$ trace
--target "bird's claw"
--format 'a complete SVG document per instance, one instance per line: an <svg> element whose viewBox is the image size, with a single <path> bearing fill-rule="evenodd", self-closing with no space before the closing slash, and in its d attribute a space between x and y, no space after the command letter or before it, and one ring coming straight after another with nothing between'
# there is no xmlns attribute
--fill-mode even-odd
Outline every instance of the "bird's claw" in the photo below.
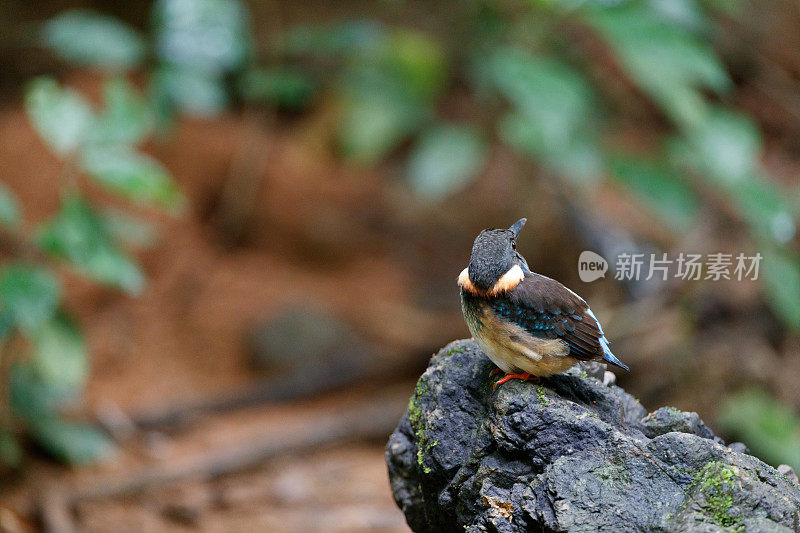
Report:
<svg viewBox="0 0 800 533"><path fill-rule="evenodd" d="M504 377L497 381L493 386L493 390L496 390L496 388L504 383L512 379L517 379L534 381L538 381L540 379L536 376L534 376L527 372L521 373L506 373Z"/></svg>

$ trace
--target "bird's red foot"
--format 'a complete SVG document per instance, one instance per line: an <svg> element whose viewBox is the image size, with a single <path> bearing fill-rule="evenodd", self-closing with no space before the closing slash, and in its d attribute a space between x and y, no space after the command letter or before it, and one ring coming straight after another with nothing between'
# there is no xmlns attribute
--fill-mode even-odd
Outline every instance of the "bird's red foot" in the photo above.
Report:
<svg viewBox="0 0 800 533"><path fill-rule="evenodd" d="M505 376L496 382L493 387L493 390L504 383L512 379L517 379L534 381L538 381L539 377L534 376L527 372L521 373L506 373Z"/></svg>
<svg viewBox="0 0 800 533"><path fill-rule="evenodd" d="M498 368L496 368L492 370L489 375L492 376L496 374L503 373L502 369Z"/></svg>

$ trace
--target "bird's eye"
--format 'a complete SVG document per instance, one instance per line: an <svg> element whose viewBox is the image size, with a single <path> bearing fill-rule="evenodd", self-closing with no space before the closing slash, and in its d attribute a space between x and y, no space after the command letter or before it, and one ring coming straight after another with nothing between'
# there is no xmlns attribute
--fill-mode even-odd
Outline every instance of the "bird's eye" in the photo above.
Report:
<svg viewBox="0 0 800 533"><path fill-rule="evenodd" d="M514 250L516 250L516 243L513 239L511 242L512 248Z"/></svg>

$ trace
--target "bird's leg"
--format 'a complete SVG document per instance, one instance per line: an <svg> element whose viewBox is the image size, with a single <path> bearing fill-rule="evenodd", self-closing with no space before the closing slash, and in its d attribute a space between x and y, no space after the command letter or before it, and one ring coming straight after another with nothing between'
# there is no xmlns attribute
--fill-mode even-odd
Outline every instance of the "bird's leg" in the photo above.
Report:
<svg viewBox="0 0 800 533"><path fill-rule="evenodd" d="M527 372L523 372L521 373L506 373L505 376L496 382L493 387L493 390L504 383L512 379L517 379L534 381L538 381L540 379L536 376L534 376Z"/></svg>

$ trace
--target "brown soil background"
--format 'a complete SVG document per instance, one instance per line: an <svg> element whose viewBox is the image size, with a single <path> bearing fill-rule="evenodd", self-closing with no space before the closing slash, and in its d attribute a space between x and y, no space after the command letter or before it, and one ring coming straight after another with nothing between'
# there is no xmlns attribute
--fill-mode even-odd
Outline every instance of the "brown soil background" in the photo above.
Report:
<svg viewBox="0 0 800 533"><path fill-rule="evenodd" d="M35 530L40 524L43 494L95 486L185 464L264 438L278 441L361 405L384 401L387 414L402 408L395 399L408 397L426 356L451 340L469 335L460 317L455 277L465 264L474 235L485 226L509 224L521 215L530 218L519 247L535 270L559 279L587 298L615 344L615 352L635 370L618 378L651 409L666 404L698 412L713 426L720 397L743 385L765 385L787 404L800 408L800 340L796 334L769 336L777 326L753 283L722 283L693 287L678 304L653 299L631 304L612 280L582 285L573 261L583 247L548 176L500 146L493 147L487 167L478 183L440 205L419 205L400 180L402 153L372 169L355 168L336 157L330 127L336 108L325 100L303 117L271 117L235 111L213 121L182 119L173 135L146 148L174 174L189 200L190 212L177 219L141 210L160 227L158 242L137 254L150 280L144 293L136 298L98 287L63 270L68 308L79 318L92 348L93 368L85 396L74 412L91 418L112 407L134 417L191 402L218 398L260 383L266 377L251 368L245 340L253 325L301 302L340 318L376 347L375 357L392 370L347 389L317 397L202 416L178 428L138 433L123 443L113 462L76 469L62 468L39 456L32 457L24 472L0 486L0 531ZM403 518L391 499L383 458L384 436L354 442L336 443L294 453L224 476L190 476L122 496L99 497L78 503L69 519L84 531L408 531ZM0 111L0 179L18 195L32 228L58 207L60 163L33 133L22 110L16 82L5 84ZM763 94L764 76L740 80L732 101L755 115L767 131L766 168L786 184L797 184L800 173L800 130L779 99ZM587 209L599 220L613 221L636 236L662 243L669 239L653 218L612 185L605 185ZM760 50L800 76L800 47L786 44L797 18L776 19L775 39L762 41ZM713 207L688 239L737 246L738 230ZM64 72L61 80L99 100L99 77L84 73ZM642 143L641 126L633 115L629 129L618 134L633 144ZM42 68L35 58L13 72L21 80ZM455 95L447 108L458 116L470 104ZM122 205L85 183L93 198L108 205ZM22 7L24 20L48 16L30 7ZM309 14L287 11L284 25ZM321 20L330 15L324 10L313 15Z"/></svg>

